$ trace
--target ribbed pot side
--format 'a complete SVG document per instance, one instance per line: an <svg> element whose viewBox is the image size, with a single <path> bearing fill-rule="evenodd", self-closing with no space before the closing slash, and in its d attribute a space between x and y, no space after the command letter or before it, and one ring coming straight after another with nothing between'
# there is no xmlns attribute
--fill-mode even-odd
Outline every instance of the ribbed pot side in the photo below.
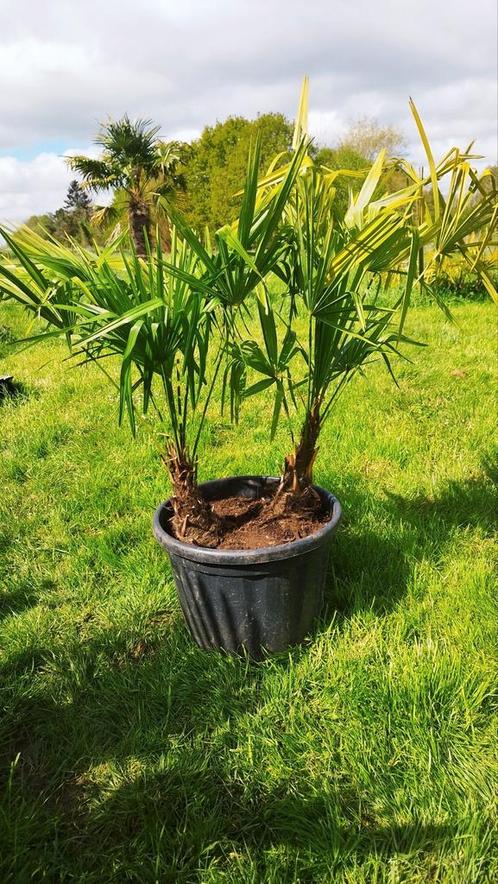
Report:
<svg viewBox="0 0 498 884"><path fill-rule="evenodd" d="M302 641L309 632L322 606L324 585L326 579L330 541L341 518L341 508L338 500L327 490L314 486L330 510L331 519L315 533L292 543L252 550L207 549L183 543L169 534L170 502L166 500L156 511L153 524L155 537L170 556L175 582L185 619L195 641L204 649L220 649L237 654L247 652L253 659L259 659L267 652L279 652ZM246 476L216 480L202 484L201 489L207 500L220 499L232 496L242 496L254 499L261 497L277 480L271 477Z"/></svg>

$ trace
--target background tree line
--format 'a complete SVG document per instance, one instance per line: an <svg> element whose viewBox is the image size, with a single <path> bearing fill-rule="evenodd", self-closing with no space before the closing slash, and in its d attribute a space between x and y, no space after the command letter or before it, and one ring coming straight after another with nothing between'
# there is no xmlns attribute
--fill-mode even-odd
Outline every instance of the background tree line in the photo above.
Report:
<svg viewBox="0 0 498 884"><path fill-rule="evenodd" d="M81 156L68 158L68 165L79 177L71 182L64 205L52 213L31 217L27 222L28 226L62 241L69 236L84 245L92 241L102 242L116 231L129 228L139 252L144 252L144 233L153 239L155 230L159 229L163 246L169 247L169 222L159 197L165 198L166 204L175 205L195 228L213 230L236 218L240 207L240 191L244 178L251 145L259 135L261 146L260 173L265 172L272 160L280 153L283 162L292 149L293 123L280 113L266 113L251 121L238 115L204 128L199 138L189 144L162 141L158 127L148 120L132 121L127 117L104 124L95 141L102 151L97 159ZM336 146L314 146L315 159L332 169L345 168L362 171L383 146L391 154L399 153L404 147L403 135L393 127L379 125L375 120L364 118L353 124ZM349 188L357 188L361 182L350 178L337 180L336 205L342 212L349 198ZM111 205L99 206L98 201L104 191L112 194Z"/></svg>

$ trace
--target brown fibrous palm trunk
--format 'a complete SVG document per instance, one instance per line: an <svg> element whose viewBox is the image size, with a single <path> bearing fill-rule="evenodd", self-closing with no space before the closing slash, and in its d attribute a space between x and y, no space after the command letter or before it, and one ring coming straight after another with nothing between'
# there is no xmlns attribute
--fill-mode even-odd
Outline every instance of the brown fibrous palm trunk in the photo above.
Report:
<svg viewBox="0 0 498 884"><path fill-rule="evenodd" d="M146 240L150 240L150 211L145 201L136 197L131 197L129 205L129 217L130 231L135 247L137 255L143 258L146 254Z"/></svg>
<svg viewBox="0 0 498 884"><path fill-rule="evenodd" d="M161 232L161 243L163 251L168 254L171 252L172 239L171 236L171 229L169 219L164 212L164 219Z"/></svg>
<svg viewBox="0 0 498 884"><path fill-rule="evenodd" d="M316 512L322 505L319 496L313 488L313 467L318 451L317 444L321 427L320 410L320 403L316 402L306 414L298 441L293 452L286 456L280 483L270 505L274 514L283 515L286 511L303 512Z"/></svg>
<svg viewBox="0 0 498 884"><path fill-rule="evenodd" d="M201 546L212 547L217 545L219 537L219 520L208 501L204 499L197 482L197 468L196 464L185 450L179 451L172 444L162 458L169 472L173 488L172 505L173 509L172 526L174 534L180 540Z"/></svg>

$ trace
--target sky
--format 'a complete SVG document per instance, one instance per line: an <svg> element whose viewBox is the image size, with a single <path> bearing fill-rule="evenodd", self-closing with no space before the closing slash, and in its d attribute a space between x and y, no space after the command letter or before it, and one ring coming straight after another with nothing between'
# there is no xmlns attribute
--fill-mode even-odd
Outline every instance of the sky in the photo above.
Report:
<svg viewBox="0 0 498 884"><path fill-rule="evenodd" d="M63 157L75 152L96 155L92 142L102 121L124 115L151 119L160 125L163 138L191 140L207 125L237 113L252 118L260 112L277 111L294 116L303 74L310 75L310 132L319 143L334 144L355 120L365 115L401 129L406 139L408 155L416 162L423 160L416 130L408 109L408 97L413 96L428 131L436 156L455 143L465 148L472 139L487 163L497 163L497 26L496 0L300 0L61 0L0 0L0 222L18 223L32 215L61 207L71 176Z"/></svg>

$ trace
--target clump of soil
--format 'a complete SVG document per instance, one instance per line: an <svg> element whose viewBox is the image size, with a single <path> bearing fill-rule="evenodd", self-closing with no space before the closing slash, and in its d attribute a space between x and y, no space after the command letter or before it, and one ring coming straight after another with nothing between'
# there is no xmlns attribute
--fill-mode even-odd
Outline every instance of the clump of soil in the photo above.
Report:
<svg viewBox="0 0 498 884"><path fill-rule="evenodd" d="M217 542L210 544L211 548L228 549L255 549L274 546L292 542L314 533L330 519L330 513L317 496L313 506L308 505L287 506L284 511L272 507L272 496L255 499L233 496L211 502L211 507L218 520L218 535Z"/></svg>

